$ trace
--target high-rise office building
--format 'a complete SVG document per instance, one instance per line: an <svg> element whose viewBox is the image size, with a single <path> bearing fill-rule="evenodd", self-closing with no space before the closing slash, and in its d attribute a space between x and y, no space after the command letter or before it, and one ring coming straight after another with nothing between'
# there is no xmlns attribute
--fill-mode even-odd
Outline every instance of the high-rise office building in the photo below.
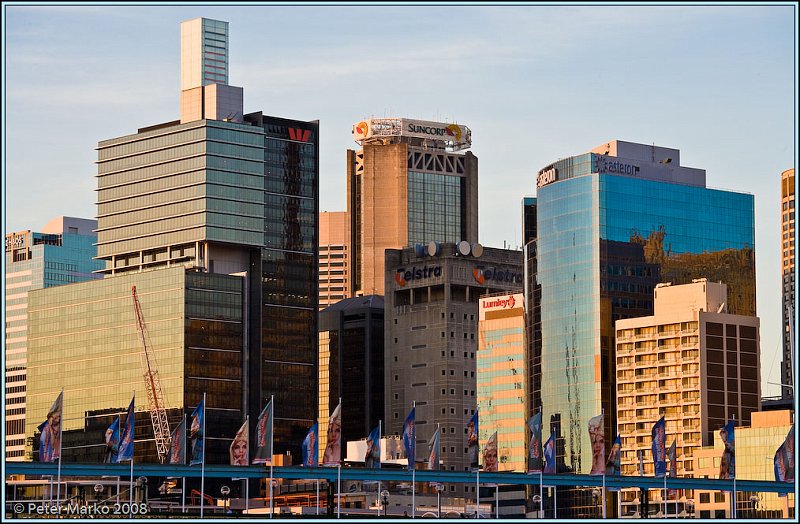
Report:
<svg viewBox="0 0 800 524"><path fill-rule="evenodd" d="M204 381L202 387L209 392L207 407L210 413L226 411L233 401L220 373L230 372L242 406L237 419L217 428L223 434L236 429L248 414L254 421L271 395L275 396L275 452L300 456L300 443L317 415L317 367L318 235L318 123L265 116L261 112L242 114L241 90L227 85L227 22L199 19L182 23L181 54L181 119L141 129L138 133L98 143L98 259L106 263L101 272L110 280L123 276L133 278L155 270L183 269L186 278L164 273L180 291L190 273L209 276L196 287L208 293L191 294L197 302L184 310L188 331L206 329L195 341L181 329L154 342L156 352L183 346L189 363L203 363L184 377ZM190 410L198 399L187 395L177 407ZM64 403L67 417L71 409L83 414L80 406ZM64 341L71 345L79 344L78 337ZM112 408L122 404L115 397ZM148 297L142 294L143 309Z"/></svg>
<svg viewBox="0 0 800 524"><path fill-rule="evenodd" d="M427 444L437 426L441 427L440 438L442 469L461 471L468 467L466 426L477 407L476 355L478 348L478 303L480 296L489 293L520 293L523 285L522 253L460 242L419 246L386 252L385 276L386 334L385 435L400 434L405 417L416 401L417 459L427 459ZM474 485L447 485L450 496L460 496L467 492L474 496ZM480 424L479 438L484 444L490 434L487 426Z"/></svg>
<svg viewBox="0 0 800 524"><path fill-rule="evenodd" d="M341 399L342 405L342 421L341 434L343 451L347 442L365 438L384 416L384 297L374 295L343 300L319 312L319 438L321 457L327 442L327 429L329 417Z"/></svg>
<svg viewBox="0 0 800 524"><path fill-rule="evenodd" d="M471 146L471 131L466 126L397 118L363 120L353 127L354 139L363 147L359 151L347 151L347 213L349 222L352 294L384 294L384 253L386 249L400 249L420 243L465 241L475 244L478 240L478 158L470 152L457 153Z"/></svg>
<svg viewBox="0 0 800 524"><path fill-rule="evenodd" d="M681 285L660 284L654 291L654 316L617 320L616 325L616 396L617 430L621 438L621 467L623 475L638 475L639 461L637 453L644 453L644 475L653 475L650 430L662 415L665 419L667 447L676 442L677 476L691 476L694 451L713 442L713 434L732 419L743 425L750 424L752 414L760 409L760 366L759 321L757 317L727 314L727 285L698 279L693 283ZM622 491L621 507L624 516L643 511L634 501L639 495L638 490Z"/></svg>
<svg viewBox="0 0 800 524"><path fill-rule="evenodd" d="M781 371L782 398L794 398L794 392L793 388L795 376L793 370L796 365L797 351L796 353L794 326L796 309L795 298L795 181L794 168L782 172L781 178L781 213L782 235L782 300L783 306L782 339L783 355Z"/></svg>
<svg viewBox="0 0 800 524"><path fill-rule="evenodd" d="M319 306L320 310L332 305L339 301L350 297L350 265L348 224L346 212L321 212L319 216Z"/></svg>
<svg viewBox="0 0 800 524"><path fill-rule="evenodd" d="M529 344L540 344L541 380L533 382L545 416L558 415L564 440L564 464L568 471L588 473L591 463L591 448L587 426L589 418L605 412L605 435L613 435L616 428L614 401L616 391L614 347L614 322L621 319L653 315L653 292L658 282L688 283L697 278L724 282L728 288L727 311L734 315L755 316L754 204L752 195L705 188L705 170L681 166L679 150L613 140L582 155L565 158L543 168L537 176L536 239L526 246L528 275L526 303L533 303L533 293L540 292L540 322L535 322L528 333Z"/></svg>
<svg viewBox="0 0 800 524"><path fill-rule="evenodd" d="M101 267L100 263L94 260L97 222L93 220L69 217L58 217L48 222L39 233L28 230L7 234L5 242L6 310L5 345L5 408L6 434L5 447L7 460L25 460L26 375L28 351L27 327L28 323L28 293L33 290L98 278L93 272Z"/></svg>
<svg viewBox="0 0 800 524"><path fill-rule="evenodd" d="M528 408L527 385L528 379L526 351L524 341L524 299L522 293L510 294L483 295L479 301L477 365L477 403L480 415L480 429L490 435L497 430L498 462L498 471L527 471L527 434Z"/></svg>

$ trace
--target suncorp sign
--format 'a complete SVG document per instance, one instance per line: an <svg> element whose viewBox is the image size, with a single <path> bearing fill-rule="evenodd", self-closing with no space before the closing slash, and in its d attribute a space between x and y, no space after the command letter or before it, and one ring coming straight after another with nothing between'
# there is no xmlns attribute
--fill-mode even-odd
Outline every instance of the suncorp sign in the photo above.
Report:
<svg viewBox="0 0 800 524"><path fill-rule="evenodd" d="M428 122L412 121L407 121L406 131L409 135L422 137L424 138L431 137L449 140L460 141L463 133L459 125L453 124L445 125Z"/></svg>

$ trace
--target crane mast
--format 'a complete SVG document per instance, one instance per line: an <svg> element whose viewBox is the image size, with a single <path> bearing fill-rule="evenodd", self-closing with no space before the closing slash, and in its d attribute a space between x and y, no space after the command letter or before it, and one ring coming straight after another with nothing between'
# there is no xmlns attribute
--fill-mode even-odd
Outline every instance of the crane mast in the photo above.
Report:
<svg viewBox="0 0 800 524"><path fill-rule="evenodd" d="M168 454L171 437L164 399L159 377L155 355L149 350L149 336L136 291L136 286L132 286L132 296L136 317L138 333L142 347L141 360L146 391L148 398L148 407L152 424L159 461L164 464Z"/></svg>

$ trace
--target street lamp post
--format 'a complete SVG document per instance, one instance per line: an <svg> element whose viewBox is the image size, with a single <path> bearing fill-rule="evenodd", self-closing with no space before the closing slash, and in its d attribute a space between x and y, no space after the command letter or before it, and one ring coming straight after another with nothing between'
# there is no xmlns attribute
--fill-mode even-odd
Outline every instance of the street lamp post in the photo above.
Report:
<svg viewBox="0 0 800 524"><path fill-rule="evenodd" d="M437 518L441 518L441 493L444 489L444 484L438 483L434 486L437 492Z"/></svg>
<svg viewBox="0 0 800 524"><path fill-rule="evenodd" d="M94 485L94 491L96 495L96 501L99 502L101 497L102 492L104 491L104 486L99 483Z"/></svg>
<svg viewBox="0 0 800 524"><path fill-rule="evenodd" d="M225 513L227 514L229 510L228 509L228 498L230 493L230 489L227 485L223 485L220 489L220 492L223 497L223 508Z"/></svg>
<svg viewBox="0 0 800 524"><path fill-rule="evenodd" d="M538 502L537 518L543 518L542 509L542 500L541 496L537 495L534 495L532 499L532 500L536 505Z"/></svg>
<svg viewBox="0 0 800 524"><path fill-rule="evenodd" d="M140 487L141 493L140 492L141 502L147 504L147 488L148 480L146 476L141 476L136 480Z"/></svg>
<svg viewBox="0 0 800 524"><path fill-rule="evenodd" d="M388 508L389 494L388 490L383 490L380 494L384 509L384 517L388 517Z"/></svg>

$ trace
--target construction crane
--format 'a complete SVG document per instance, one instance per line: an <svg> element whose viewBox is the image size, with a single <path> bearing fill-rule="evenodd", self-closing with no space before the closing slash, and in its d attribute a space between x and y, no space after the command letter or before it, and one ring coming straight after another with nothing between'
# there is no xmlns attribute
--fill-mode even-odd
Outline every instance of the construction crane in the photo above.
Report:
<svg viewBox="0 0 800 524"><path fill-rule="evenodd" d="M159 377L155 355L151 354L150 339L136 292L136 286L132 286L132 295L137 323L137 328L142 347L141 360L146 391L148 398L148 407L151 419L159 461L164 464L168 455L171 436L164 399Z"/></svg>

